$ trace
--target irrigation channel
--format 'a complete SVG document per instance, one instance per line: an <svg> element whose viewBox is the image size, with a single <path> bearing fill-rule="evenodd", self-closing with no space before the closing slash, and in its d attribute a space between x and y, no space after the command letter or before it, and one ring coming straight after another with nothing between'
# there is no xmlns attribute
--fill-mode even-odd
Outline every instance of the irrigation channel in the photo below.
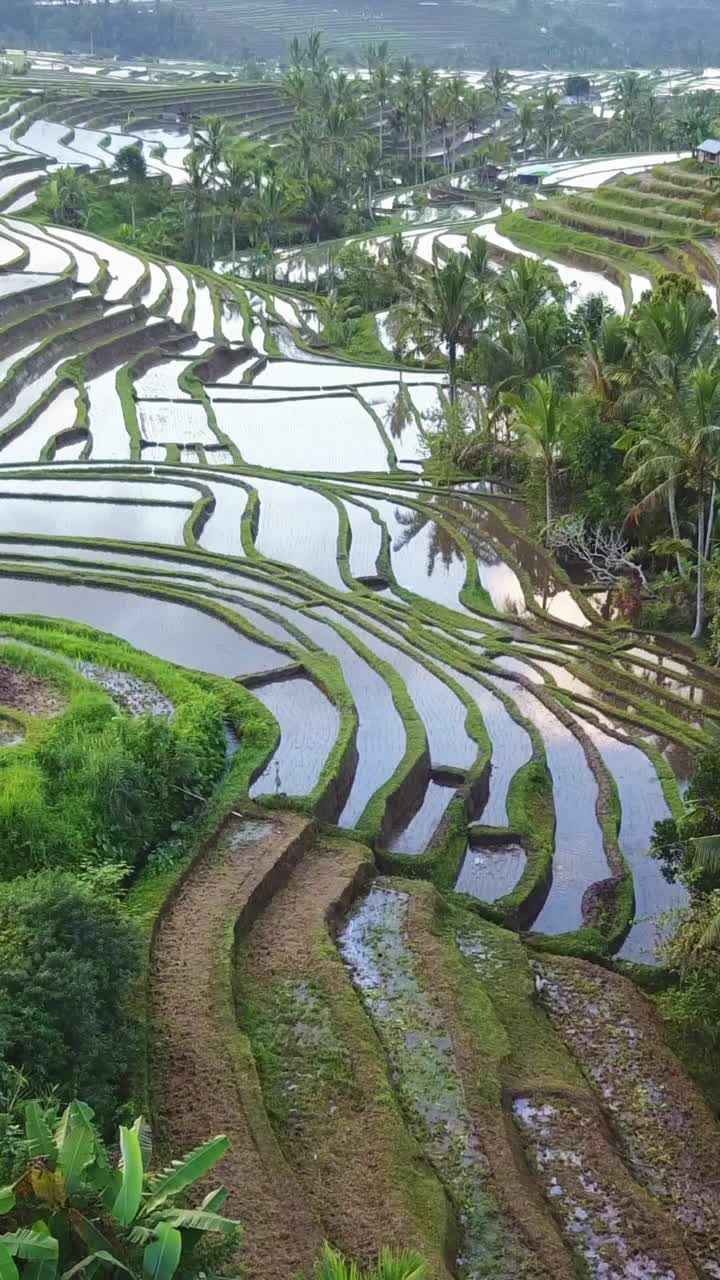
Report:
<svg viewBox="0 0 720 1280"><path fill-rule="evenodd" d="M720 675L660 642L607 622L530 534L518 495L486 483L441 490L422 477L419 425L437 399L443 373L385 363L365 367L317 352L313 297L143 257L91 235L0 217L0 603L6 631L27 613L85 625L189 670L241 683L273 716L280 733L248 781L249 794L164 908L156 934L151 989L155 1025L168 1051L153 1096L163 1135L188 1145L221 1128L233 1134L232 1199L248 1230L244 1258L251 1274L287 1277L306 1265L324 1234L364 1257L384 1242L417 1244L437 1277L620 1277L634 1280L720 1276L720 1146L714 1120L666 1046L654 1011L630 979L634 965L655 966L668 912L686 900L647 855L654 822L677 810L697 752L720 719ZM217 996L217 945L236 921L235 995ZM168 711L131 682L124 693L159 715ZM568 942L606 966L558 955ZM203 1103L176 1119L194 1088ZM410 399L403 419L395 411L401 385ZM451 241L472 228L461 218Z"/></svg>

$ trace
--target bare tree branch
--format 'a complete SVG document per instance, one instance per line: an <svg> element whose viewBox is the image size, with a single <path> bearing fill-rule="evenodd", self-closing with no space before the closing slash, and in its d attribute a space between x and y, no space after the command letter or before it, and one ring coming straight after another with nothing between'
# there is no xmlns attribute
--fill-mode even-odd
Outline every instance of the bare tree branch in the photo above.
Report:
<svg viewBox="0 0 720 1280"><path fill-rule="evenodd" d="M551 523L544 532L547 547L553 551L579 561L597 583L609 587L615 586L621 578L629 573L637 574L644 585L646 581L642 568L633 559L634 551L620 530L589 525L583 516L575 514L565 516Z"/></svg>

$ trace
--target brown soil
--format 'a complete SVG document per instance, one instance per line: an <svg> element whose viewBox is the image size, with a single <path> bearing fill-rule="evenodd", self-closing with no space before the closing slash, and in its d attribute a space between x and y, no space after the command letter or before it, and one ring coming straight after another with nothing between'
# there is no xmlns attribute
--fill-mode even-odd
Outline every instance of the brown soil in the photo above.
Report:
<svg viewBox="0 0 720 1280"><path fill-rule="evenodd" d="M38 717L52 717L64 710L67 704L67 695L51 681L0 662L0 705L20 710Z"/></svg>
<svg viewBox="0 0 720 1280"><path fill-rule="evenodd" d="M669 1048L661 1024L650 1004L630 981L617 974L579 960L547 956L539 965L546 982L541 995L552 1021L596 1091L633 1176L661 1203L681 1234L688 1253L702 1275L717 1277L720 1254L720 1126Z"/></svg>
<svg viewBox="0 0 720 1280"><path fill-rule="evenodd" d="M589 1265L591 1274L602 1275L603 1262L608 1274L632 1276L645 1280L651 1276L673 1277L677 1280L696 1280L696 1274L670 1224L659 1206L632 1179L615 1148L593 1097L572 1091L552 1092L531 1089L522 1095L521 1103L549 1117L535 1128L534 1135L525 1134L529 1162L546 1195L550 1212L556 1217L570 1247Z"/></svg>
<svg viewBox="0 0 720 1280"><path fill-rule="evenodd" d="M403 888L411 891L408 923L410 944L417 958L418 970L442 1013L443 1023L451 1039L456 1060L463 1084L465 1099L477 1137L491 1168L496 1198L508 1217L528 1241L533 1262L532 1280L569 1280L576 1275L571 1260L547 1214L544 1203L525 1166L511 1126L507 1122L503 1107L500 1080L495 1091L491 1082L498 1072L494 1045L487 1046L487 1055L461 1015L462 993L457 991L454 978L446 968L443 943L437 934L433 912L434 893L428 886L406 883Z"/></svg>
<svg viewBox="0 0 720 1280"><path fill-rule="evenodd" d="M288 1280L301 1270L309 1274L322 1238L320 1226L275 1141L265 1113L252 1059L245 1040L236 1029L230 986L228 933L238 920L246 928L303 855L314 834L309 820L290 813L245 820L232 817L223 827L210 850L192 868L158 926L153 947L150 981L150 1001L154 1040L152 1088L155 1126L165 1155L179 1156L221 1131L231 1138L233 1148L209 1178L209 1186L224 1183L231 1191L224 1211L243 1224L243 1240L238 1261L249 1276L271 1280Z"/></svg>
<svg viewBox="0 0 720 1280"><path fill-rule="evenodd" d="M373 1258L383 1246L418 1248L429 1261L433 1278L449 1276L429 1221L423 1221L423 1204L431 1200L435 1220L451 1217L442 1190L403 1124L386 1077L382 1051L340 959L329 943L328 920L351 901L369 873L368 853L363 847L349 843L338 847L312 849L257 922L238 956L241 987L250 991L310 981L321 991L325 1007L331 1009L332 1033L347 1055L346 1069L353 1083L313 1076L310 1105L297 1107L291 1126L282 1136L285 1151L327 1236L346 1253L363 1261ZM313 1028L298 1024L298 1035L312 1034Z"/></svg>

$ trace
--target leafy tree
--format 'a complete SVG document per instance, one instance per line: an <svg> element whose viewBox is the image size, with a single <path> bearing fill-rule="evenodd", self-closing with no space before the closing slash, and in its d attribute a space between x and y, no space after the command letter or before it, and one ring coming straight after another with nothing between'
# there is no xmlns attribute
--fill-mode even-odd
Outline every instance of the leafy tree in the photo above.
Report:
<svg viewBox="0 0 720 1280"><path fill-rule="evenodd" d="M122 148L117 152L113 167L114 173L127 181L131 215L131 225L134 234L136 228L136 211L137 189L147 178L147 167L142 147L136 143Z"/></svg>
<svg viewBox="0 0 720 1280"><path fill-rule="evenodd" d="M87 226L92 208L92 188L90 182L73 167L63 167L49 181L41 197L42 203L48 205L52 220L60 225L75 228L83 228Z"/></svg>
<svg viewBox="0 0 720 1280"><path fill-rule="evenodd" d="M48 871L0 884L0 1059L23 1072L29 1087L38 1094L57 1086L61 1097L69 1098L81 1091L90 1101L106 1127L119 1105L123 1080L134 1058L136 1046L127 1003L129 990L138 970L138 939L113 902L98 893L95 882L87 886L66 872Z"/></svg>
<svg viewBox="0 0 720 1280"><path fill-rule="evenodd" d="M356 315L372 311L384 310L394 301L396 294L396 286L390 271L360 244L351 241L337 254L336 265L341 277L339 293L350 305Z"/></svg>
<svg viewBox="0 0 720 1280"><path fill-rule="evenodd" d="M586 99L590 97L592 87L589 78L579 75L571 75L566 78L564 89L567 96L580 99Z"/></svg>

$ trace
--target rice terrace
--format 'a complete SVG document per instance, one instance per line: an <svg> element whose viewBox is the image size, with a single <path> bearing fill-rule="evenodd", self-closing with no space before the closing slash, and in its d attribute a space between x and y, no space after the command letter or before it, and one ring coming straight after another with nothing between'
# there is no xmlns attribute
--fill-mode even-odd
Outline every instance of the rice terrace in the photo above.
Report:
<svg viewBox="0 0 720 1280"><path fill-rule="evenodd" d="M717 488L720 483L720 69L595 68L435 69L404 57L403 32L350 54L312 32L274 52L275 6L250 6L269 43L230 62L7 49L0 65L0 1280L65 1280L85 1272L161 1280L312 1280L719 1280L720 1266L720 567Z"/></svg>

